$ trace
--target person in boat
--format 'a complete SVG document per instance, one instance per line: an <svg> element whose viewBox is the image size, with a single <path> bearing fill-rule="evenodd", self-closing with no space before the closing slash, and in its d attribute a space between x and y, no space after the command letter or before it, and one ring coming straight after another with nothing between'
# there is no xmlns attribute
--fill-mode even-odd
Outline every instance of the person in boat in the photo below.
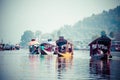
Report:
<svg viewBox="0 0 120 80"><path fill-rule="evenodd" d="M51 40L53 39L48 39L48 43L50 48L50 51L55 51L55 49L56 45L54 41Z"/></svg>
<svg viewBox="0 0 120 80"><path fill-rule="evenodd" d="M73 44L69 42L67 44L67 50L68 48L67 52L72 53L73 56Z"/></svg>
<svg viewBox="0 0 120 80"><path fill-rule="evenodd" d="M57 39L56 44L58 47L58 52L63 53L67 50L66 49L67 40L63 38L65 37L61 36L60 36L58 40Z"/></svg>
<svg viewBox="0 0 120 80"><path fill-rule="evenodd" d="M105 32L106 31L102 31L101 33L101 37L98 38L93 41L89 44L90 48L90 56L92 57L96 57L94 56L98 55L99 59L105 59L112 58L111 54L110 53L111 39L108 37L107 36Z"/></svg>
<svg viewBox="0 0 120 80"><path fill-rule="evenodd" d="M56 44L53 40L52 42L52 39L48 39L48 40L42 43L41 43L40 47L41 51L41 54L45 55L54 53L55 52Z"/></svg>
<svg viewBox="0 0 120 80"><path fill-rule="evenodd" d="M40 51L42 55L46 55L45 51L44 53L45 48L44 44L41 44L40 47Z"/></svg>
<svg viewBox="0 0 120 80"><path fill-rule="evenodd" d="M39 54L39 47L37 46L34 47L34 52L33 53Z"/></svg>

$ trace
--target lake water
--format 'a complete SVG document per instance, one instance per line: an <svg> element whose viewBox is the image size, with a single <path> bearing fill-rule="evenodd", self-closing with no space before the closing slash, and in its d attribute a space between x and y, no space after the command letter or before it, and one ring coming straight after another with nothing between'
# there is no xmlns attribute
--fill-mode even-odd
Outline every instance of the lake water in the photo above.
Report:
<svg viewBox="0 0 120 80"><path fill-rule="evenodd" d="M120 80L120 52L112 52L113 57L111 60L103 61L99 60L95 61L91 59L90 60L89 51L84 51L80 50L78 51L74 51L74 56L71 58L57 58L57 56L55 55L48 55L44 56L36 55L30 55L28 51L29 50L25 50L21 49L22 50L14 51L0 51L0 80L100 80Z"/></svg>

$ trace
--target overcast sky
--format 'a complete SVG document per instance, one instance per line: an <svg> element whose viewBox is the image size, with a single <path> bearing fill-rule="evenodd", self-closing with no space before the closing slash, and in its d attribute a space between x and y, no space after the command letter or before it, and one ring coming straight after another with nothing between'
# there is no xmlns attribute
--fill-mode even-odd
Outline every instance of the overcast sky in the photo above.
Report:
<svg viewBox="0 0 120 80"><path fill-rule="evenodd" d="M4 40L4 42L8 42L15 43L20 41L21 36L25 30L30 30L34 31L39 30L43 32L41 33L49 33L53 31L58 29L66 24L71 25L75 24L78 21L83 19L83 18L91 16L94 12L94 14L102 13L103 10L109 11L107 10L112 9L119 5L120 5L120 0L0 0L0 38Z"/></svg>

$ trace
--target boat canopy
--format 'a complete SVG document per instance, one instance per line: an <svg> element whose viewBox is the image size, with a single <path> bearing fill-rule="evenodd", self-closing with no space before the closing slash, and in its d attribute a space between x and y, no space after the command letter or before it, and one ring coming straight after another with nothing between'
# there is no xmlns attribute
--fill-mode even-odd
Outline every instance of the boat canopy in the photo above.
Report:
<svg viewBox="0 0 120 80"><path fill-rule="evenodd" d="M34 39L33 39L29 42L29 46L34 45L39 45L39 42Z"/></svg>
<svg viewBox="0 0 120 80"><path fill-rule="evenodd" d="M93 41L89 44L90 48L90 55L91 55L95 52L93 51L97 51L99 49L103 50L104 52L104 50L108 52L109 55L110 53L110 49L111 43L111 39L106 36L102 36L98 38Z"/></svg>

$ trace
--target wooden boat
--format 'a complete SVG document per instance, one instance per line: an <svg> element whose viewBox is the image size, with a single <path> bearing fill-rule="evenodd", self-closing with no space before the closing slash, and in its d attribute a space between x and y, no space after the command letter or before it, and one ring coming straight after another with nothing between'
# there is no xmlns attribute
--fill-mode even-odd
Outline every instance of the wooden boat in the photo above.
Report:
<svg viewBox="0 0 120 80"><path fill-rule="evenodd" d="M66 41L62 35L61 37L60 35L59 40L56 41L57 47L57 51L58 57L69 57L73 56L73 47L72 43L67 41L67 39Z"/></svg>
<svg viewBox="0 0 120 80"><path fill-rule="evenodd" d="M40 44L40 49L41 55L53 55L55 53L55 49L56 47L54 43L55 42L44 42Z"/></svg>
<svg viewBox="0 0 120 80"><path fill-rule="evenodd" d="M34 39L32 39L29 43L29 52L32 54L39 54L40 53L39 48L39 42Z"/></svg>
<svg viewBox="0 0 120 80"><path fill-rule="evenodd" d="M112 58L111 54L110 53L111 39L106 36L104 32L104 35L100 35L102 36L98 38L93 41L89 44L90 48L90 54L91 58L96 59L107 59Z"/></svg>

